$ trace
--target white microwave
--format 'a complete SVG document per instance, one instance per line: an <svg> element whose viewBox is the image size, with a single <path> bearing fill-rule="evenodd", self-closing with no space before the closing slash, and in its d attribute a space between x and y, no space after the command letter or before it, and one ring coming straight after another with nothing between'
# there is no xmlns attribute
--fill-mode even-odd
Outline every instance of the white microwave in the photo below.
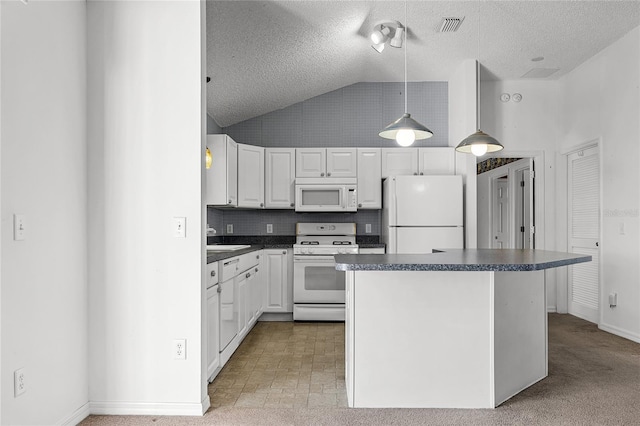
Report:
<svg viewBox="0 0 640 426"><path fill-rule="evenodd" d="M295 211L300 212L353 212L357 211L357 178L297 178L295 186Z"/></svg>

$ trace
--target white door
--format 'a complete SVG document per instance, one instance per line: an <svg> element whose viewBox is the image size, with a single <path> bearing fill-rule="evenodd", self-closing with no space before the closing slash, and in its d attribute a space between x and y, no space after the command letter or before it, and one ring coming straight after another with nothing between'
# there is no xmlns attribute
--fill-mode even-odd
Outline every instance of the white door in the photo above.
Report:
<svg viewBox="0 0 640 426"><path fill-rule="evenodd" d="M250 145L238 144L238 207L260 208L264 207L264 148Z"/></svg>
<svg viewBox="0 0 640 426"><path fill-rule="evenodd" d="M325 177L326 165L326 148L298 148L296 151L296 177L301 178L310 178Z"/></svg>
<svg viewBox="0 0 640 426"><path fill-rule="evenodd" d="M461 176L395 176L395 206L391 207L396 210L389 213L395 217L394 225L399 226L463 226L463 193Z"/></svg>
<svg viewBox="0 0 640 426"><path fill-rule="evenodd" d="M511 235L510 235L509 204L509 180L505 177L493 180L492 232L493 237L492 242L492 248L500 249L505 248L511 248L510 241Z"/></svg>
<svg viewBox="0 0 640 426"><path fill-rule="evenodd" d="M295 186L295 149L291 148L267 148L265 151L265 207L277 209L293 209L295 206L294 202Z"/></svg>
<svg viewBox="0 0 640 426"><path fill-rule="evenodd" d="M417 175L418 169L418 150L414 148L382 148L382 178L385 179L390 176L409 175Z"/></svg>
<svg viewBox="0 0 640 426"><path fill-rule="evenodd" d="M525 167L515 169L515 223L513 229L515 233L515 248L520 249L535 249L534 194L534 170L533 159L528 159L529 164Z"/></svg>
<svg viewBox="0 0 640 426"><path fill-rule="evenodd" d="M599 273L600 208L600 180L598 147L593 147L573 153L568 156L568 247L570 252L579 254L592 255L592 261L575 265L568 267L568 287L569 313L595 323L599 323Z"/></svg>
<svg viewBox="0 0 640 426"><path fill-rule="evenodd" d="M381 159L381 152L380 148L357 148L357 155L358 159L357 164L357 174L358 178L357 185L358 209L380 209L382 205Z"/></svg>
<svg viewBox="0 0 640 426"><path fill-rule="evenodd" d="M337 178L340 177L346 177L353 178L357 177L357 157L355 148L326 148L326 167L327 177Z"/></svg>

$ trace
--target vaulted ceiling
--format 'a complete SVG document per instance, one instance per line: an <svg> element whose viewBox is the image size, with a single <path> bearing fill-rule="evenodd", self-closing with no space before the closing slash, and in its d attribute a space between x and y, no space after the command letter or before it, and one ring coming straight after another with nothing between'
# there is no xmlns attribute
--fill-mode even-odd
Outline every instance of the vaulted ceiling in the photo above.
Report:
<svg viewBox="0 0 640 426"><path fill-rule="evenodd" d="M404 49L407 48L409 81L446 81L462 60L478 58L483 65L484 78L502 80L531 78L530 70L553 73L544 79L557 79L621 37L640 24L640 1L594 0L533 1L527 0L481 1L408 1L405 21L405 3L401 1L215 1L207 0L207 72L211 80L207 87L208 112L220 126L225 127L358 82L404 81ZM379 54L371 48L370 33L375 25L387 21L398 21L409 28L408 43L401 49L388 48ZM439 32L444 17L465 18L456 32Z"/></svg>

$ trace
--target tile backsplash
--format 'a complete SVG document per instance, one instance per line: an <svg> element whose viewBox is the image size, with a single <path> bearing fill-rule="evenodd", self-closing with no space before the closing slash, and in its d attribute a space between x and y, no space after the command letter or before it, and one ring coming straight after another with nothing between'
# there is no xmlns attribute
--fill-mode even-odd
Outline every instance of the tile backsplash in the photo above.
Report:
<svg viewBox="0 0 640 426"><path fill-rule="evenodd" d="M217 230L217 236L232 235L252 236L257 235L295 235L295 225L299 222L355 222L357 226L357 235L366 235L366 224L371 224L371 235L380 235L380 228L381 210L363 210L353 213L297 213L292 210L272 210L268 209L258 210L218 209L208 206L207 211L208 224ZM273 234L267 234L267 224L273 224ZM233 225L233 235L226 232L228 223Z"/></svg>

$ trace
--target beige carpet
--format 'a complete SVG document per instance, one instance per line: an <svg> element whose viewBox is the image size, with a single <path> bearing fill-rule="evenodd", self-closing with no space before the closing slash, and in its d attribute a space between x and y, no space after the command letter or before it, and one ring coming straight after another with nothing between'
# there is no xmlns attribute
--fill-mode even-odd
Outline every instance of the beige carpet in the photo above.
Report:
<svg viewBox="0 0 640 426"><path fill-rule="evenodd" d="M114 416L89 416L81 425L131 425L146 424L169 425L416 425L640 425L640 345L599 330L592 324L568 315L550 314L549 319L549 376L493 410L413 409L288 408L241 408L236 406L212 408L202 417Z"/></svg>

